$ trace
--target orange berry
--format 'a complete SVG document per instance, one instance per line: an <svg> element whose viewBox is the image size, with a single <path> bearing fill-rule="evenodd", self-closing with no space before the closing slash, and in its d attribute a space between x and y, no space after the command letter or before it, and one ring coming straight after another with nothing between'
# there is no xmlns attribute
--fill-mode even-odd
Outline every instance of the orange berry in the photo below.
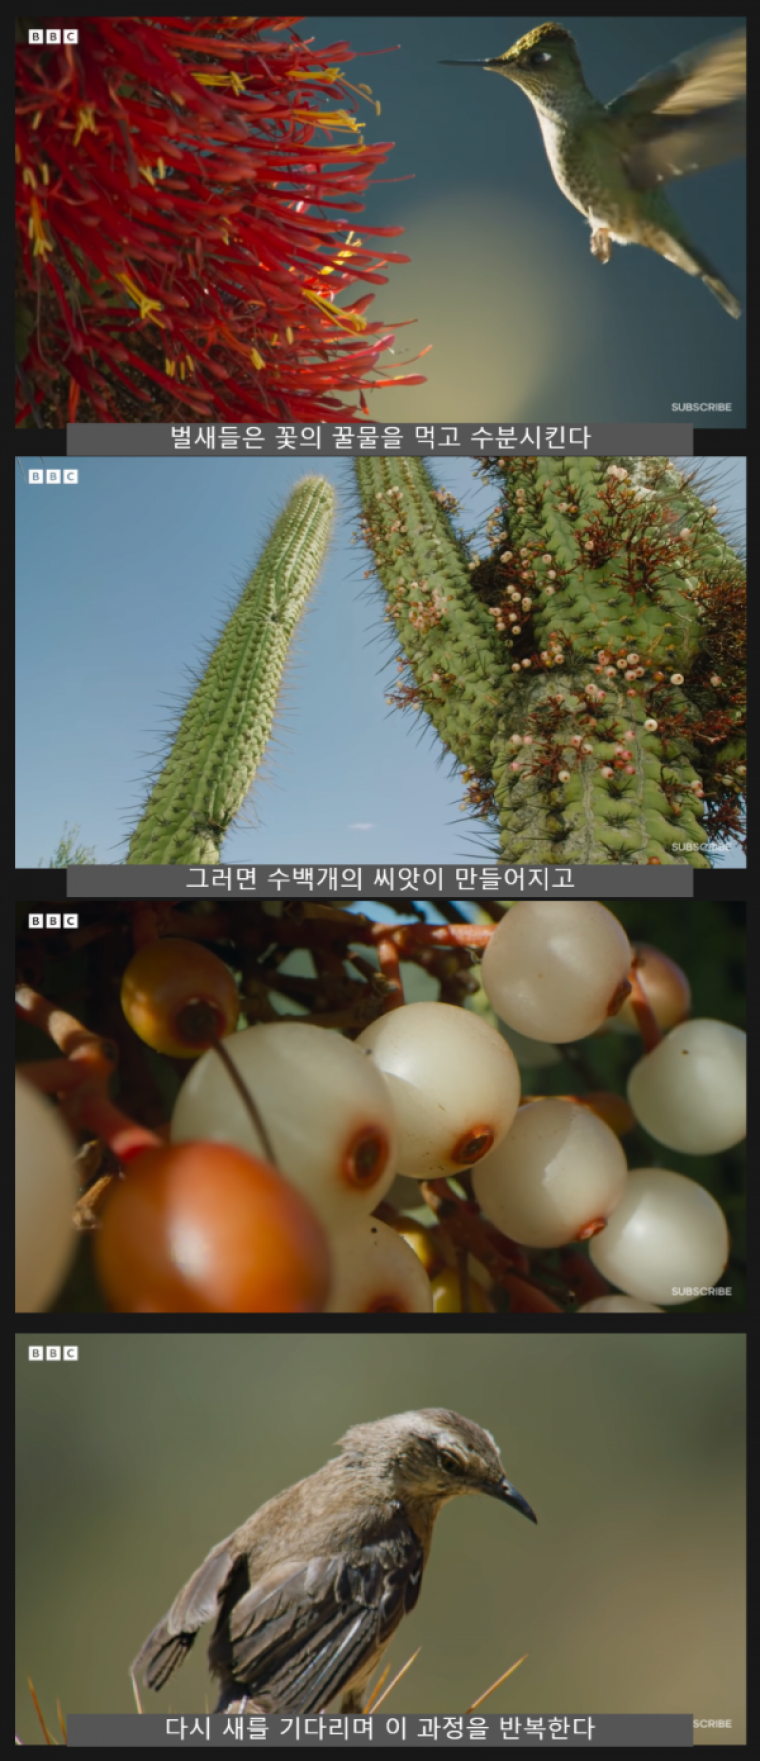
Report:
<svg viewBox="0 0 760 1761"><path fill-rule="evenodd" d="M127 966L122 979L121 1002L127 1020L138 1036L155 1050L180 1057L195 1058L218 1039L234 1031L240 1010L235 980L223 961L201 944L180 938L166 938L151 942L137 952Z"/></svg>
<svg viewBox="0 0 760 1761"><path fill-rule="evenodd" d="M644 943L634 943L637 975L660 1028L665 1032L688 1018L691 1005L691 992L688 979L679 965L660 949ZM617 1019L620 1030L633 1033L638 1032L638 1024L632 1003L629 997L623 1004Z"/></svg>
<svg viewBox="0 0 760 1761"><path fill-rule="evenodd" d="M314 1312L322 1310L330 1285L330 1261L327 1239L319 1221L300 1194L270 1164L229 1145L195 1141L145 1151L131 1165L126 1176L115 1184L104 1208L102 1227L95 1239L95 1264L110 1307L122 1312Z"/></svg>

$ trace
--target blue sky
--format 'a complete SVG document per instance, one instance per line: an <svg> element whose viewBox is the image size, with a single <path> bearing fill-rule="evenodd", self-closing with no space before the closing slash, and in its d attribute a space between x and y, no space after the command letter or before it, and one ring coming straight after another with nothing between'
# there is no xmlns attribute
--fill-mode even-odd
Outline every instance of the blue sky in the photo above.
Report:
<svg viewBox="0 0 760 1761"><path fill-rule="evenodd" d="M362 578L368 563L361 544L350 544L355 528L352 469L347 460L261 459L80 460L77 486L29 486L26 460L17 471L17 866L49 864L67 821L103 863L122 861L126 837L170 720L209 639L216 634L288 493L308 469L324 473L337 487L338 510L328 561L299 630L283 687L266 773L256 780L249 804L225 841L222 857L229 862L338 863L450 862L487 856L474 825L458 810L462 789L433 733L384 701L396 671L379 591ZM473 475L473 460L434 461L436 479L460 498L465 529L479 531L494 494ZM744 461L710 461L731 535L744 541ZM740 853L731 854L730 866L745 866Z"/></svg>

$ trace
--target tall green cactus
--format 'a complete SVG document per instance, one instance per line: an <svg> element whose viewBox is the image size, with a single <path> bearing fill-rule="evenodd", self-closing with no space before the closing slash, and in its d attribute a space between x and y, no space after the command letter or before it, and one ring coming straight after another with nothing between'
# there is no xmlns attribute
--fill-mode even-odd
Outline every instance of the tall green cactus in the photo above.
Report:
<svg viewBox="0 0 760 1761"><path fill-rule="evenodd" d="M324 560L334 509L334 491L326 480L312 476L299 483L275 524L261 559L251 574L181 718L170 752L153 786L129 845L127 863L217 863L222 839L248 793L270 735L280 681L291 637Z"/></svg>
<svg viewBox="0 0 760 1761"><path fill-rule="evenodd" d="M712 865L703 844L738 833L744 792L745 592L743 567L694 483L665 459L517 458L485 461L480 469L499 489L499 503L487 526L489 555L472 553L452 522L456 500L435 486L422 460L357 459L362 534L370 547L408 670L392 700L424 710L462 766L468 794L463 806L498 825L500 857L525 862Z"/></svg>

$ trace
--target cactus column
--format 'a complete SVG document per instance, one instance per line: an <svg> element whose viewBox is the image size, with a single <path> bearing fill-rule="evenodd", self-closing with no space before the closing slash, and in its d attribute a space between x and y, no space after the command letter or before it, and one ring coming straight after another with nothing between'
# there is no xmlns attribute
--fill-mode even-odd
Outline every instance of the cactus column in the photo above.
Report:
<svg viewBox="0 0 760 1761"><path fill-rule="evenodd" d="M718 838L738 831L744 783L745 644L743 567L692 483L664 459L515 458L484 463L484 474L499 485L500 502L489 523L489 557L472 554L452 526L453 498L436 489L422 460L357 460L363 536L370 547L413 683L402 686L395 699L422 708L463 767L471 809L498 823L501 858L526 862L683 863L707 868L705 809Z"/></svg>
<svg viewBox="0 0 760 1761"><path fill-rule="evenodd" d="M127 863L213 863L218 861L222 839L245 799L262 758L271 730L279 687L291 637L324 560L334 509L334 491L326 480L310 476L297 486L275 524L262 556L210 656L206 669L181 718L171 751L153 787L129 845Z"/></svg>

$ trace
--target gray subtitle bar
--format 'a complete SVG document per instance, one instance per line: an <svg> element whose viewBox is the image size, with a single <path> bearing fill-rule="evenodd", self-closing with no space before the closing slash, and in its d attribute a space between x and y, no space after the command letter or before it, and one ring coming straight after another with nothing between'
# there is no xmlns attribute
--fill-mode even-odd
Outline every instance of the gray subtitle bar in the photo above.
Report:
<svg viewBox="0 0 760 1761"><path fill-rule="evenodd" d="M323 1747L422 1746L449 1746L453 1740L501 1746L505 1741L531 1747L544 1740L572 1746L693 1746L693 1719L689 1714L551 1715L418 1715L341 1717L324 1713L311 1716L231 1713L210 1715L70 1714L67 1720L68 1746L96 1746L106 1751L113 1746L230 1746L255 1742L271 1747Z"/></svg>
<svg viewBox="0 0 760 1761"><path fill-rule="evenodd" d="M71 866L67 870L67 898L159 898L227 894L306 899L310 896L344 898L416 897L458 899L492 897L498 899L526 897L640 898L693 897L693 869L688 864L650 865L511 866L498 864L424 865L419 864L378 866L373 863L355 867L339 865L280 866L275 864L202 866L96 865Z"/></svg>
<svg viewBox="0 0 760 1761"><path fill-rule="evenodd" d="M69 424L67 431L67 457L201 456L261 456L336 457L375 454L407 456L585 455L594 456L692 456L694 427L690 424L477 423L435 424L332 423L317 425L175 423L133 423Z"/></svg>

